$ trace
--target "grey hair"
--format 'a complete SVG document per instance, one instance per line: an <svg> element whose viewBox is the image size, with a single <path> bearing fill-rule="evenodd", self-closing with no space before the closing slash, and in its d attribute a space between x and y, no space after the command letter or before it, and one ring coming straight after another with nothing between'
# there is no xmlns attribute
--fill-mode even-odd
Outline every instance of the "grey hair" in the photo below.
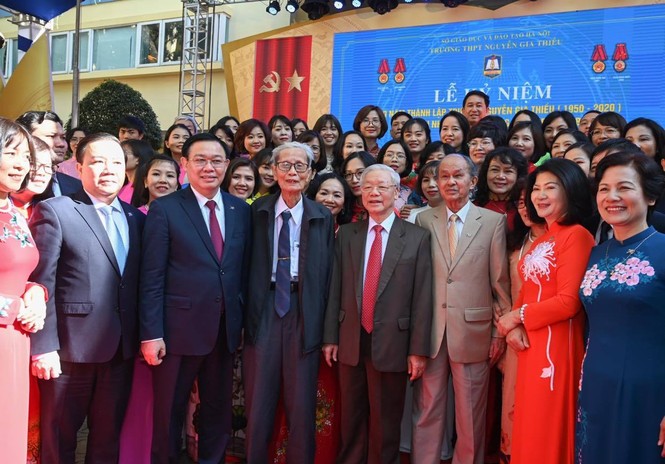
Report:
<svg viewBox="0 0 665 464"><path fill-rule="evenodd" d="M471 177L476 177L478 174L478 169L469 156L459 153L451 153L444 156L446 157L443 158L450 156L456 156L461 158L465 161L467 165L468 171ZM438 168L437 170L437 179L438 177Z"/></svg>
<svg viewBox="0 0 665 464"><path fill-rule="evenodd" d="M299 149L305 152L306 156L308 160L308 165L311 167L313 163L314 157L313 153L309 145L298 142L289 142L274 148L272 152L271 161L270 159L271 164L275 164L280 155L282 151L289 149Z"/></svg>
<svg viewBox="0 0 665 464"><path fill-rule="evenodd" d="M193 116L181 114L174 119L174 125L179 120L187 120L193 123L194 127L196 128L197 132L201 132L201 129L195 118ZM194 135L196 134L191 134Z"/></svg>
<svg viewBox="0 0 665 464"><path fill-rule="evenodd" d="M395 187L399 187L400 183L400 176L390 167L386 165L382 164L375 164L366 168L361 175L360 182L361 186L363 185L367 174L376 171L382 171L387 172L391 174L391 178Z"/></svg>

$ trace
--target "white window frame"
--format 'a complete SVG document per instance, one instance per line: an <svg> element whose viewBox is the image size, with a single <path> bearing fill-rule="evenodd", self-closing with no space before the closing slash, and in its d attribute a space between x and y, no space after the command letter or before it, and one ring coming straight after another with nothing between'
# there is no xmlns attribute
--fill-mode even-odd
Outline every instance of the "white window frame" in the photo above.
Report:
<svg viewBox="0 0 665 464"><path fill-rule="evenodd" d="M149 21L136 24L136 49L135 54L136 60L135 64L136 68L153 67L162 65L162 59L161 55L163 46L164 21ZM140 63L141 57L142 35L143 28L152 25L159 25L159 33L157 47L158 47L157 54L158 54L156 63Z"/></svg>
<svg viewBox="0 0 665 464"><path fill-rule="evenodd" d="M74 31L63 32L51 33L49 39L49 46L52 51L52 43L53 37L67 35L66 54L66 71L52 71L52 74L59 75L69 74L73 72L72 66L73 62ZM93 29L86 29L79 31L80 38L86 32L88 45L87 50L87 68L80 67L80 72L89 72L92 58L92 39ZM78 61L81 62L81 56Z"/></svg>

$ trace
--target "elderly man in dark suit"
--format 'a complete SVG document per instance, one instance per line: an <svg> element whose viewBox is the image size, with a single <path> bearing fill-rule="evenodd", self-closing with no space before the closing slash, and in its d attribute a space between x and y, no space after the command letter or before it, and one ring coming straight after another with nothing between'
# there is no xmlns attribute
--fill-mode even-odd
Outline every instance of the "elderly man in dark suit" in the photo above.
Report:
<svg viewBox="0 0 665 464"><path fill-rule="evenodd" d="M200 463L222 463L231 433L233 354L240 343L250 244L250 209L246 203L220 190L228 162L228 151L214 135L202 133L188 139L182 150L184 164L190 183L188 187L153 202L146 221L140 291L141 351L148 364L155 367L153 371L154 409L152 455L152 463L179 462L183 421L190 390L197 376L201 402L198 422Z"/></svg>
<svg viewBox="0 0 665 464"><path fill-rule="evenodd" d="M407 376L413 382L422 376L429 352L432 294L430 233L399 218L393 210L399 191L400 177L386 165L373 165L364 171L361 178L362 200L369 214L369 220L341 226L337 238L329 300L325 318L324 355L328 365L339 359L341 402L341 445L337 463L373 463L378 464L399 463L400 423L403 409Z"/></svg>
<svg viewBox="0 0 665 464"><path fill-rule="evenodd" d="M273 171L282 193L257 200L252 206L253 222L253 243L244 357L243 362L248 423L246 432L247 442L247 462L251 464L264 464L268 462L267 452L273 430L276 407L282 394L289 429L287 463L310 463L314 461L315 437L316 387L323 327L323 322L333 250L333 220L327 208L303 196L312 174L313 153L307 145L293 142L276 147L272 157Z"/></svg>
<svg viewBox="0 0 665 464"><path fill-rule="evenodd" d="M77 443L76 434L87 415L89 431L86 462L116 463L118 459L118 440L131 386L133 358L138 348L138 332L137 315L140 243L144 217L137 209L118 200L117 196L125 177L125 157L118 140L109 134L94 134L80 142L77 158L83 189L70 197L63 196L39 203L33 214L31 229L40 254L40 261L31 279L44 285L49 295L45 328L31 336L33 374L38 377L41 396L41 458L44 463L73 463Z"/></svg>

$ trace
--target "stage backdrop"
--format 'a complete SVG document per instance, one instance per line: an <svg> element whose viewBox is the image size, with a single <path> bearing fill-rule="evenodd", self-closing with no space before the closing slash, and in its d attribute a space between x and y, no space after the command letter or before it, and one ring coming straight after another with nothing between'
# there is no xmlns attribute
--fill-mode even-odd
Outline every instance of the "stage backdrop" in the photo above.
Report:
<svg viewBox="0 0 665 464"><path fill-rule="evenodd" d="M450 110L460 110L465 93L472 89L479 89L490 96L492 113L510 120L519 109L529 109L543 116L554 110L567 110L579 117L587 110L616 111L631 119L641 115L662 121L665 104L665 80L662 76L665 59L665 5L608 9L407 28L336 34L334 41L331 112L339 116L344 127L349 127L358 109L365 103L375 104L385 110L387 118L399 109L427 119L433 129L438 127L441 116ZM438 139L438 131L433 131L433 138Z"/></svg>
<svg viewBox="0 0 665 464"><path fill-rule="evenodd" d="M487 91L491 98L493 112L509 120L518 108L532 108L541 115L558 108L571 110L578 118L588 109L616 110L630 118L639 114L665 121L658 111L665 107L665 95L661 69L665 53L665 6L661 0L574 0L536 1L521 0L493 10L465 5L446 9L440 2L403 5L385 15L378 15L365 8L312 21L298 22L288 27L225 44L223 50L230 112L243 120L262 112L264 106L279 111L285 101L295 100L300 116L306 111L310 126L323 113L332 112L341 117L344 129L350 129L354 115L361 106L371 103L380 105L388 114L401 109L422 115L437 129L440 115L449 109L460 108L465 90L475 88ZM286 46L289 57L294 52L293 42L272 40L286 38L301 38L297 47L297 66L280 66L264 58L257 62L265 46ZM279 73L281 80L277 93L277 78L271 71ZM308 91L307 106L302 102Z"/></svg>

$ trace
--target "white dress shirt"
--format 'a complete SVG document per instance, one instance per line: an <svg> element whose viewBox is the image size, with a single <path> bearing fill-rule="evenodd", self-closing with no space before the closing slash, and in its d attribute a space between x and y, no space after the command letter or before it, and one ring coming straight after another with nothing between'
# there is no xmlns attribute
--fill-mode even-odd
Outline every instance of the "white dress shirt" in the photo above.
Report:
<svg viewBox="0 0 665 464"><path fill-rule="evenodd" d="M215 211L222 235L222 237L225 241L225 216L221 192L219 189L212 199L207 198L198 192L192 187L192 191L195 196L209 233L210 233L210 210L206 205L207 202L211 200L215 201L216 205Z"/></svg>
<svg viewBox="0 0 665 464"><path fill-rule="evenodd" d="M395 213L393 211L382 223L378 223L371 218L369 218L368 231L366 239L365 248L363 268L363 284L364 286L364 281L367 270L367 266L371 249L375 236L375 232L372 228L376 225L381 225L383 228L381 233L382 235L381 263L383 260L387 247L388 238L396 217Z"/></svg>
<svg viewBox="0 0 665 464"><path fill-rule="evenodd" d="M114 221L120 234L123 244L125 250L129 250L129 228L124 211L117 197L110 204L115 210L121 213L114 215ZM87 192L86 193L90 199L103 226L106 230L106 220L105 215L101 210L108 205Z"/></svg>
<svg viewBox="0 0 665 464"><path fill-rule="evenodd" d="M292 213L289 221L290 243L290 259L291 281L298 281L299 240L304 209L302 197L293 208L289 208L280 194L275 206L275 219L273 243L272 275L271 280L275 283L278 258L278 243L283 221L281 216L282 212L288 210Z"/></svg>
<svg viewBox="0 0 665 464"><path fill-rule="evenodd" d="M450 218L453 214L457 214L459 220L455 223L457 231L458 241L462 236L462 232L465 221L466 223L466 218L470 209L471 202L467 200L467 203L456 213L452 212L449 208L446 207L447 213L447 227L449 227L450 222Z"/></svg>

